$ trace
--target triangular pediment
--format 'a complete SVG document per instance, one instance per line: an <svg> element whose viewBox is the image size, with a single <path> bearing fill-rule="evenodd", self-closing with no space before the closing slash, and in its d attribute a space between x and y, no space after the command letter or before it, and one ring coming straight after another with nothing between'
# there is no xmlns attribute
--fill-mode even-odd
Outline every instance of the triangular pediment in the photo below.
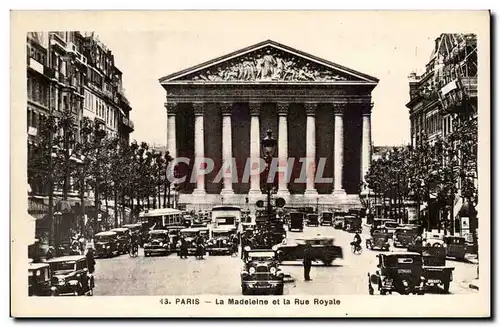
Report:
<svg viewBox="0 0 500 327"><path fill-rule="evenodd" d="M378 79L355 71L331 62L313 56L272 41L266 41L256 45L243 49L171 75L161 78L159 83L166 84L191 83L260 83L264 82L317 83L377 83Z"/></svg>

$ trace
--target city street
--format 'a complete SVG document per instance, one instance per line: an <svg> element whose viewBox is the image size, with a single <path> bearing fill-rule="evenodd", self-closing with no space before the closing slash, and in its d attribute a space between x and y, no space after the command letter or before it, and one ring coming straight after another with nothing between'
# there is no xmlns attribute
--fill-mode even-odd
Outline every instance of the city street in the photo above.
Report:
<svg viewBox="0 0 500 327"><path fill-rule="evenodd" d="M223 256L206 256L204 260L197 260L193 255L187 259L180 259L175 253L168 256L144 257L141 249L137 258L131 258L127 255L106 259L98 259L95 274L96 282L95 295L193 295L200 294L241 295L240 274L242 263L239 257ZM344 259L334 261L332 266L326 267L319 263L312 266L311 277L314 281L308 282L303 281L303 268L301 262L284 262L281 268L295 280L285 284L285 294L327 294L368 295L367 273L375 270L377 252L364 248L362 255L355 255L351 252L350 243L354 235L328 226L320 227L305 227L304 232L289 232L288 237L288 242L298 238L318 236L317 235L334 237L336 244L342 246L344 253ZM459 294L476 292L468 288L466 281L471 281L476 275L476 265L451 260L447 260L447 265L455 267L454 280L450 287L450 294ZM364 246L364 241L368 235L368 230L365 226L362 237ZM406 251L406 249L394 249L398 251Z"/></svg>

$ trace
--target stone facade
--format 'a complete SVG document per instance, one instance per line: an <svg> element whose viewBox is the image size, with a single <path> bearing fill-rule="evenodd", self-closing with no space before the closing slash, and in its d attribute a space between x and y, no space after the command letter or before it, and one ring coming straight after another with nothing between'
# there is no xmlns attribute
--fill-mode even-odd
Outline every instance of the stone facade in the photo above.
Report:
<svg viewBox="0 0 500 327"><path fill-rule="evenodd" d="M220 202L242 205L249 199L250 204L263 197L261 184L263 176L251 173L247 181L243 177L247 158L258 160L261 156L260 142L268 128L272 131L278 145L275 155L281 165L291 158L295 158L290 180L285 179L283 174L277 174L275 181L277 196L283 197L291 205L320 204L334 206L359 206L359 185L371 159L371 92L379 80L375 78L315 57L272 41L266 41L253 46L213 60L195 67L161 78L160 82L166 91L166 107L168 119L167 140L169 151L179 157L196 158L202 156L212 159L215 164L213 171L205 176L198 176L194 182L186 182L179 200L188 203L198 203L202 206ZM220 168L231 159L235 158L238 182L233 184L228 176L219 180L215 178ZM314 177L319 165L324 167L323 178L331 178L333 182L318 182ZM302 164L307 164L306 179L300 183L293 182L301 175ZM193 172L191 160L190 166L181 168L181 174Z"/></svg>

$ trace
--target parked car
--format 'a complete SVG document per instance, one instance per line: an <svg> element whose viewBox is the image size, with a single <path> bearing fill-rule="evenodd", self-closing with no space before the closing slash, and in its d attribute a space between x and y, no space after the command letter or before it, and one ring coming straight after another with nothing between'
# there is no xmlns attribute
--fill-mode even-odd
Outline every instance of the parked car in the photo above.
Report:
<svg viewBox="0 0 500 327"><path fill-rule="evenodd" d="M349 215L344 217L344 221L343 230L352 233L356 232L361 233L362 231L362 220L360 217L356 216Z"/></svg>
<svg viewBox="0 0 500 327"><path fill-rule="evenodd" d="M415 294L424 295L424 287L425 279L423 269L422 254L410 252L393 252L395 253L377 254L378 261L377 268L373 274L368 273L368 282L369 294L373 295L377 290L380 295L392 294L392 292L396 292L402 295Z"/></svg>
<svg viewBox="0 0 500 327"><path fill-rule="evenodd" d="M378 232L379 233L374 233L370 238L366 239L366 248L368 248L371 250L376 249L380 250L389 251L390 247L389 240L390 236L388 233Z"/></svg>
<svg viewBox="0 0 500 327"><path fill-rule="evenodd" d="M395 231L400 225L398 222L394 221L387 221L383 224L382 228L390 235L390 238L392 238Z"/></svg>
<svg viewBox="0 0 500 327"><path fill-rule="evenodd" d="M319 216L316 214L307 214L307 226L319 226Z"/></svg>
<svg viewBox="0 0 500 327"><path fill-rule="evenodd" d="M150 256L153 254L159 254L166 255L170 253L170 245L169 230L150 230L148 240L144 245L144 257Z"/></svg>
<svg viewBox="0 0 500 327"><path fill-rule="evenodd" d="M321 215L321 225L324 225L333 226L333 212L322 212Z"/></svg>
<svg viewBox="0 0 500 327"><path fill-rule="evenodd" d="M46 296L50 295L51 279L51 271L49 263L29 263L28 270L28 296Z"/></svg>
<svg viewBox="0 0 500 327"><path fill-rule="evenodd" d="M119 254L124 254L129 252L129 246L131 234L130 236L130 230L127 228L119 227L121 228L115 228L110 230L111 232L115 232L117 234L118 244L118 250Z"/></svg>
<svg viewBox="0 0 500 327"><path fill-rule="evenodd" d="M281 262L286 261L290 261L303 260L305 245L310 243L311 247L311 254L315 261L320 261L325 265L330 265L337 258L343 259L343 251L341 247L334 245L334 239L329 237L312 237L314 238L301 239L297 239L295 244L279 244L274 246L273 248L277 253L278 260Z"/></svg>
<svg viewBox="0 0 500 327"><path fill-rule="evenodd" d="M215 228L210 231L210 238L207 243L207 248L206 250L209 255L222 254L229 255L233 253L234 249L234 244L232 239L236 233L236 226L231 228Z"/></svg>
<svg viewBox="0 0 500 327"><path fill-rule="evenodd" d="M118 253L118 249L119 241L118 243L117 233L108 231L104 232L97 233L94 237L95 257L101 258L104 257L110 257Z"/></svg>
<svg viewBox="0 0 500 327"><path fill-rule="evenodd" d="M432 247L422 247L420 251L422 255L423 261L423 267L425 282L426 287L430 287L434 286L441 287L445 293L449 292L450 283L453 279L453 272L455 268L453 267L446 266L446 249L443 247L430 246Z"/></svg>
<svg viewBox="0 0 500 327"><path fill-rule="evenodd" d="M449 257L453 257L459 260L463 261L465 257L467 245L466 242L465 237L455 236L445 236L444 239L444 245L446 249L446 256Z"/></svg>
<svg viewBox="0 0 500 327"><path fill-rule="evenodd" d="M87 261L85 256L81 255L75 255L73 256L66 256L53 258L47 261L52 272L51 285L51 295L55 296L66 295L93 295L94 279L93 275L88 272Z"/></svg>
<svg viewBox="0 0 500 327"><path fill-rule="evenodd" d="M334 225L333 225L335 229L343 229L344 227L345 219L346 218L342 215L337 216L336 214L334 222Z"/></svg>
<svg viewBox="0 0 500 327"><path fill-rule="evenodd" d="M408 247L413 241L418 234L418 229L413 228L405 226L401 227L397 227L393 235L393 243L394 247Z"/></svg>
<svg viewBox="0 0 500 327"><path fill-rule="evenodd" d="M291 231L295 230L298 231L302 232L304 228L304 213L300 212L291 212L289 213L288 224L288 230Z"/></svg>
<svg viewBox="0 0 500 327"><path fill-rule="evenodd" d="M240 274L241 280L242 295L269 293L276 295L283 295L284 287L284 275L280 268L278 259L275 251L267 249L253 249L247 248L243 249L246 251L243 269Z"/></svg>

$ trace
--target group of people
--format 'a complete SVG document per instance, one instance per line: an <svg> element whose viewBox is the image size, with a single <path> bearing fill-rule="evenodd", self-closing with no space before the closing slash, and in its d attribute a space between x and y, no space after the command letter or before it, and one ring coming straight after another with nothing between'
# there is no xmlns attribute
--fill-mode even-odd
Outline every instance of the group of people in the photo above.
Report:
<svg viewBox="0 0 500 327"><path fill-rule="evenodd" d="M186 259L188 258L189 250L191 244L189 243L194 243L196 247L195 254L196 259L204 259L205 251L205 240L203 236L199 232L196 236L191 242L181 235L177 244L178 244L179 250L179 257L182 259Z"/></svg>

